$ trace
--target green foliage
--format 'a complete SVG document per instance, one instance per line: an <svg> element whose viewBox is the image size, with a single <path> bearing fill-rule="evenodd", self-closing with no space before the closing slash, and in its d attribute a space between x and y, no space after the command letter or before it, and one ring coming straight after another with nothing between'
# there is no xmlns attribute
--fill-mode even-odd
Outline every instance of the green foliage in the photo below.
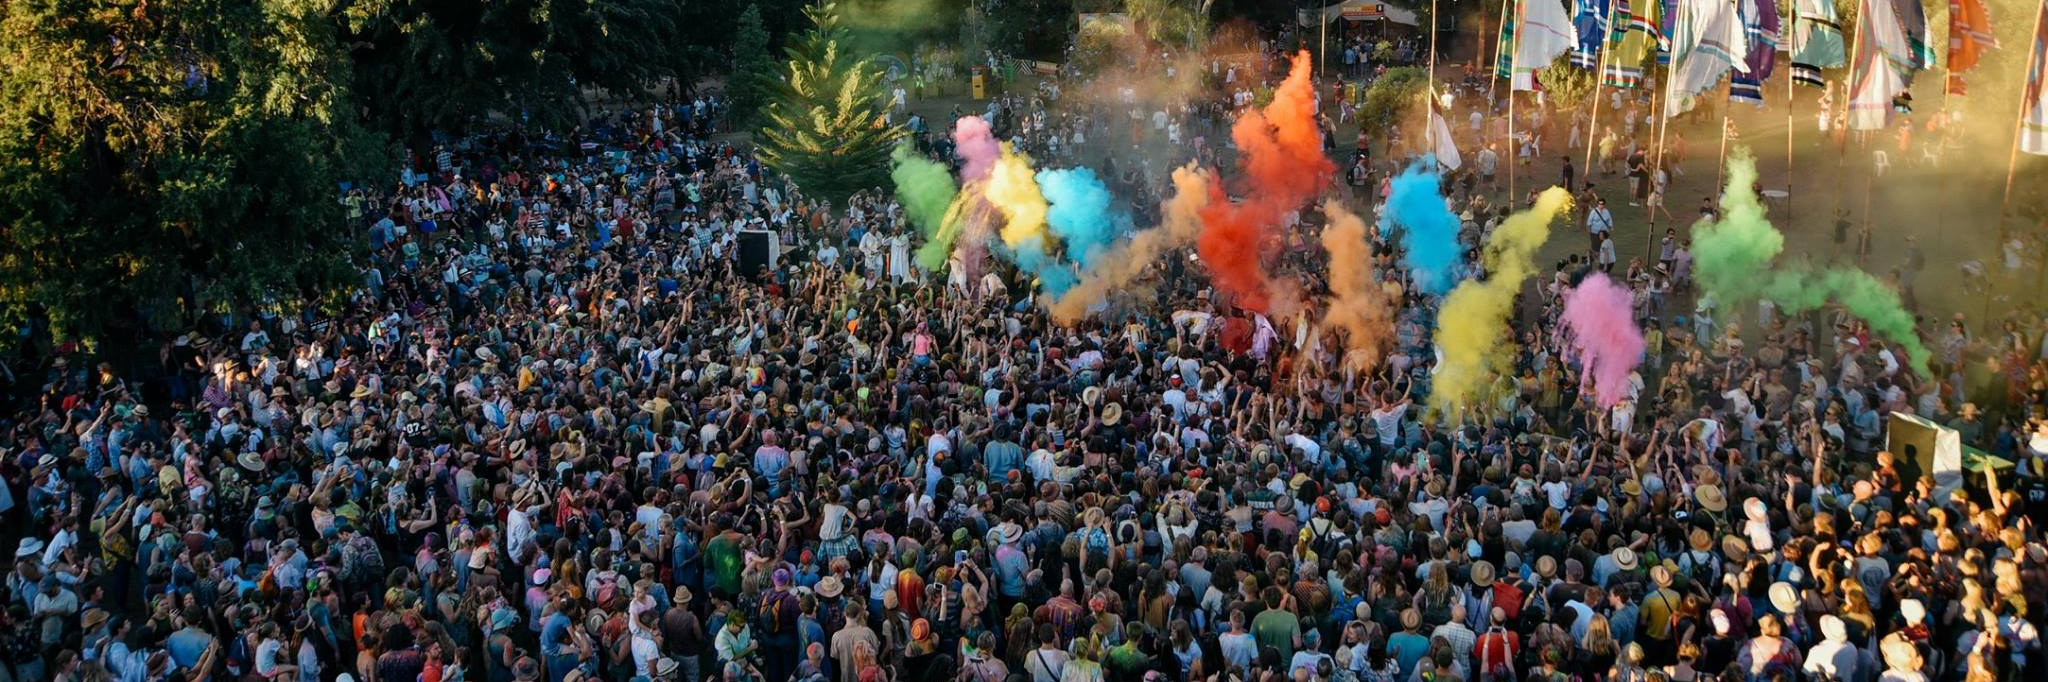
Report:
<svg viewBox="0 0 2048 682"><path fill-rule="evenodd" d="M1211 0L1126 0L1124 9L1149 40L1159 44L1188 47L1206 44L1209 25L1206 7Z"/></svg>
<svg viewBox="0 0 2048 682"><path fill-rule="evenodd" d="M1359 112L1361 125L1370 130L1386 129L1400 122L1405 114L1411 110L1419 110L1427 86L1428 74L1424 69L1417 67L1400 67L1390 69L1374 82L1365 95L1365 101Z"/></svg>
<svg viewBox="0 0 2048 682"><path fill-rule="evenodd" d="M356 86L372 125L415 141L427 131L462 129L495 113L541 126L564 128L580 123L588 87L633 96L667 76L691 76L730 37L730 33L681 40L677 36L694 10L722 4L686 0L446 0L284 0L324 5L341 4L342 42L350 47Z"/></svg>
<svg viewBox="0 0 2048 682"><path fill-rule="evenodd" d="M361 244L337 202L337 181L388 175L393 151L357 122L347 86L350 65L338 39L331 0L155 0L149 3L87 0L14 0L0 21L0 158L0 308L16 317L33 308L46 311L58 335L90 339L116 321L143 312L175 325L178 313L321 293L353 276L345 260Z"/></svg>
<svg viewBox="0 0 2048 682"><path fill-rule="evenodd" d="M984 0L980 7L986 18L982 21L985 33L981 37L985 47L1002 53L1025 58L1060 61L1066 51L1075 21L1074 4L1066 0Z"/></svg>
<svg viewBox="0 0 2048 682"><path fill-rule="evenodd" d="M730 99L732 120L741 124L750 123L767 95L774 87L773 74L775 66L769 52L769 37L758 6L750 5L741 15L732 42L733 64L726 78L726 90Z"/></svg>
<svg viewBox="0 0 2048 682"><path fill-rule="evenodd" d="M1557 57L1550 67L1539 70L1535 77L1544 89L1544 97L1559 110L1572 110L1584 105L1595 92L1598 84L1597 75L1592 71L1573 66L1570 61L1570 54L1566 53Z"/></svg>
<svg viewBox="0 0 2048 682"><path fill-rule="evenodd" d="M785 49L789 57L782 80L766 106L766 121L759 131L761 161L788 176L806 192L840 202L856 191L883 185L888 180L888 157L892 144L904 134L900 127L885 122L885 103L879 82L881 73L869 59L855 59L844 52L847 31L840 23L836 3L829 0L805 9L815 26Z"/></svg>

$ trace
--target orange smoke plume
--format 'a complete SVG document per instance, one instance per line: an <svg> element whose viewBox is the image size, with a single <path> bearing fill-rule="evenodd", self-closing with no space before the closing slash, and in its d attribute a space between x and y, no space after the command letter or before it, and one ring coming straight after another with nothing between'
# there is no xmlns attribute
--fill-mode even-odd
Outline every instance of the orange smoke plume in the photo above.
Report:
<svg viewBox="0 0 2048 682"><path fill-rule="evenodd" d="M1291 211L1295 211L1322 193L1336 169L1323 153L1321 134L1316 120L1311 65L1306 50L1294 57L1289 75L1276 90L1272 102L1262 110L1248 110L1233 124L1232 137L1241 154L1239 166L1245 174L1243 202L1230 202L1222 187L1211 184L1209 205L1201 210L1203 229L1197 242L1198 251L1218 288L1233 295L1238 307L1264 312L1292 286L1275 286L1264 270L1262 260L1267 252L1267 237Z"/></svg>

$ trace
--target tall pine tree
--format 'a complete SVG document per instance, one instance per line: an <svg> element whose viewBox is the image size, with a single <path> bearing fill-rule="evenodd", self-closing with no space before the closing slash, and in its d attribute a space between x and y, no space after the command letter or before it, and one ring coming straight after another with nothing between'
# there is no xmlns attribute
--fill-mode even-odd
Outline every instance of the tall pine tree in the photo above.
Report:
<svg viewBox="0 0 2048 682"><path fill-rule="evenodd" d="M869 59L846 55L848 31L841 25L836 3L828 0L804 10L815 26L787 48L788 60L782 79L771 93L760 134L762 161L788 176L806 193L839 202L859 190L881 186L888 180L888 155L903 129L887 121L881 73Z"/></svg>

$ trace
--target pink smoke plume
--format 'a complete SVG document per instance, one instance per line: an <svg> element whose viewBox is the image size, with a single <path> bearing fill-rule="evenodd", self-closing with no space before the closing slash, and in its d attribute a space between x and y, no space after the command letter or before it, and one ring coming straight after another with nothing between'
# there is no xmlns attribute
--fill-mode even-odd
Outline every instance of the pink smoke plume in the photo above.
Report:
<svg viewBox="0 0 2048 682"><path fill-rule="evenodd" d="M1321 134L1316 119L1311 63L1306 50L1294 56L1289 75L1275 91L1272 102L1263 109L1248 110L1233 124L1232 138L1242 155L1238 164L1245 175L1242 187L1243 201L1231 202L1219 185L1210 185L1211 199L1201 212L1203 230L1197 242L1198 251L1218 288L1233 295L1237 307L1266 312L1276 298L1285 298L1293 286L1274 284L1266 274L1262 260L1270 246L1267 237L1290 212L1297 210L1322 193L1336 169L1323 153Z"/></svg>
<svg viewBox="0 0 2048 682"><path fill-rule="evenodd" d="M1642 361L1646 345L1643 335L1633 318L1630 290L1611 281L1605 274L1595 273L1586 278L1566 295L1561 334L1565 340L1567 357L1576 359L1582 364L1584 376L1590 378L1598 404L1602 409L1611 407L1627 396L1629 375Z"/></svg>
<svg viewBox="0 0 2048 682"><path fill-rule="evenodd" d="M956 147L956 153L964 162L961 174L962 184L986 180L1000 155L1000 146L986 120L978 116L970 115L958 119L952 134Z"/></svg>

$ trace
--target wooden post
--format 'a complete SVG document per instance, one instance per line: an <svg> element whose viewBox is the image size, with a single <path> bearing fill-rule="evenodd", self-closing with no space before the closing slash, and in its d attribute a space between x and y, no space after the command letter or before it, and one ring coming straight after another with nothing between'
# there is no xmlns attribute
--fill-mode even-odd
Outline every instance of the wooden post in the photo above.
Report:
<svg viewBox="0 0 2048 682"><path fill-rule="evenodd" d="M1592 110L1588 125L1586 151L1581 172L1584 177L1591 177L1593 165L1591 160L1598 135L1598 115L1600 108L1600 90L1605 70L1611 51L1608 44L1611 31L1615 0L1608 0L1606 14L1603 18L1600 40L1600 56L1594 76L1592 98ZM1565 188L1569 191L1573 188Z"/></svg>
<svg viewBox="0 0 2048 682"><path fill-rule="evenodd" d="M1784 71L1787 84L1786 107L1787 130L1786 135L1786 154L1787 164L1784 190L1787 196L1785 203L1786 217L1788 224L1792 217L1794 201L1791 195L1794 172L1794 140L1796 128L1796 119L1794 110L1796 94L1795 88L1796 82L1788 65ZM1798 29L1797 22L1798 0L1792 0L1788 3L1790 17L1791 35L1796 36Z"/></svg>
<svg viewBox="0 0 2048 682"><path fill-rule="evenodd" d="M2008 169L1999 216L1999 239L1994 251L1995 268L2003 269L2003 249L2008 236L2008 213L2016 176L2017 163L2028 109L2031 104L2026 91L2027 79L2032 76L2035 70L2044 66L2036 63L2038 54L2034 42L2042 32L2044 19L2048 19L2048 0L2043 0L2043 6L2037 11L2033 29L2028 35L2026 44L2029 51L2027 65L2021 72L2021 96L2014 127L2014 138L2009 152ZM1988 322L1992 296L1988 293L1985 297L1986 317ZM2037 275L2037 292L2046 280ZM2036 268L2045 272L2048 268Z"/></svg>

